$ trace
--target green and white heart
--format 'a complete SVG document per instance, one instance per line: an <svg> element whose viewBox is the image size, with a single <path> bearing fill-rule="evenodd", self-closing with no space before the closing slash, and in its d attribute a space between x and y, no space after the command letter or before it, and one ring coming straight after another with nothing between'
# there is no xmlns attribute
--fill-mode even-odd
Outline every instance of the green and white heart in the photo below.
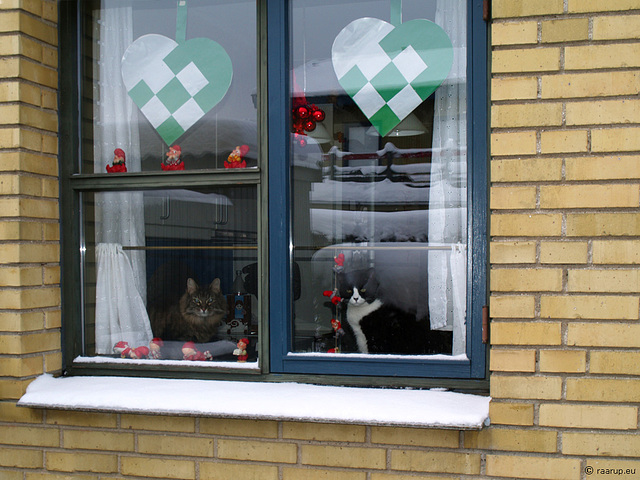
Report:
<svg viewBox="0 0 640 480"><path fill-rule="evenodd" d="M230 87L233 69L230 57L220 44L208 38L197 38L179 43L162 35L150 34L136 39L124 53L121 64L122 76L128 94L167 145L171 145L175 141L217 104L221 101Z"/></svg>
<svg viewBox="0 0 640 480"><path fill-rule="evenodd" d="M381 136L385 136L436 90L447 78L453 62L453 49L451 41L446 33L440 26L426 19L417 19L395 26L382 20L366 17L351 22L336 36L332 48L332 63L339 82L346 92L351 97Z"/></svg>

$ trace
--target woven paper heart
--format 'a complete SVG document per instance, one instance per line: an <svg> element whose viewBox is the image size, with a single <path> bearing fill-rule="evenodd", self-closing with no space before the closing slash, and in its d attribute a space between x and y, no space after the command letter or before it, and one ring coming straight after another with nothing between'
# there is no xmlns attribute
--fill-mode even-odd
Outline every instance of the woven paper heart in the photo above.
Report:
<svg viewBox="0 0 640 480"><path fill-rule="evenodd" d="M122 58L122 77L129 95L165 142L169 146L190 128L222 99L228 90L232 80L232 63L226 51L215 41L205 38L198 38L180 43L156 33L140 37L129 46Z"/></svg>
<svg viewBox="0 0 640 480"><path fill-rule="evenodd" d="M382 136L387 134L435 91L446 78L453 63L453 49L450 39L441 27L426 19L411 20L396 27L384 21L373 18L360 18L346 26L335 39L332 48L332 63L340 84Z"/></svg>

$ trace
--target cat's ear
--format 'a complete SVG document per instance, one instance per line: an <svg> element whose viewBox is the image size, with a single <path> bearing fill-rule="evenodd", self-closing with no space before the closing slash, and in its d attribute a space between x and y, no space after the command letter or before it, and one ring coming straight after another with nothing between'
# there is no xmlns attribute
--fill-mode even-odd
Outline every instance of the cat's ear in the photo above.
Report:
<svg viewBox="0 0 640 480"><path fill-rule="evenodd" d="M211 284L210 287L211 291L215 293L220 293L221 291L220 284L220 280L219 278L215 278Z"/></svg>
<svg viewBox="0 0 640 480"><path fill-rule="evenodd" d="M187 283L187 293L190 295L194 294L198 287L197 283L191 278L188 278Z"/></svg>

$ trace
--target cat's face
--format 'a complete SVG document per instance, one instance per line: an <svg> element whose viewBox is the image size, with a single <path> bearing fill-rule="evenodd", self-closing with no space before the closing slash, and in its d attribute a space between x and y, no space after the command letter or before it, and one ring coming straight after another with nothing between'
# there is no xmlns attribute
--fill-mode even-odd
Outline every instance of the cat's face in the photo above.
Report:
<svg viewBox="0 0 640 480"><path fill-rule="evenodd" d="M371 303L376 299L377 293L377 288L378 284L375 278L373 270L368 270L364 271L358 271L341 274L338 278L340 295L350 306L358 306Z"/></svg>
<svg viewBox="0 0 640 480"><path fill-rule="evenodd" d="M226 303L220 289L220 280L216 278L208 287L200 287L193 279L189 278L187 282L187 289L188 301L186 307L186 313L200 317L208 317L215 314L226 313L227 309Z"/></svg>

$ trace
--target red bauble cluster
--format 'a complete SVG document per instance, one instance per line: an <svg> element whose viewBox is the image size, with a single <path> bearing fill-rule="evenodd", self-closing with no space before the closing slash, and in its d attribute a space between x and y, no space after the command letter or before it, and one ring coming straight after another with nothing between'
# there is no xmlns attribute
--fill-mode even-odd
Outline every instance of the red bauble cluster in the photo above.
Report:
<svg viewBox="0 0 640 480"><path fill-rule="evenodd" d="M304 104L296 106L292 109L292 131L296 136L300 135L304 135L315 130L317 122L322 122L325 118L325 112L315 105ZM299 140L302 147L307 142L301 138Z"/></svg>

